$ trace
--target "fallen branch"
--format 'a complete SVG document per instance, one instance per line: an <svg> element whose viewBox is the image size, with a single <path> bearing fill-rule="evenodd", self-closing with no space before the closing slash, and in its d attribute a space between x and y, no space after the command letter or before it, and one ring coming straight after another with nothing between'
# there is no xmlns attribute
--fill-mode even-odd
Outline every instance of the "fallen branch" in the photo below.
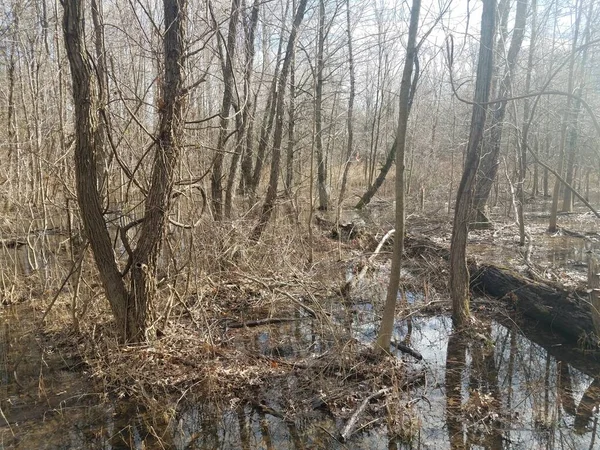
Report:
<svg viewBox="0 0 600 450"><path fill-rule="evenodd" d="M417 351L406 345L402 343L394 341L393 342L392 340L391 345L402 352L410 355L420 361L423 360L423 356Z"/></svg>
<svg viewBox="0 0 600 450"><path fill-rule="evenodd" d="M360 273L355 277L354 276L349 279L342 288L342 292L344 296L347 296L350 292L356 285L360 281L364 278L367 272L370 265L374 259L380 252L383 246L395 232L393 228L385 234L379 243L374 252L368 259L366 263L363 267Z"/></svg>
<svg viewBox="0 0 600 450"><path fill-rule="evenodd" d="M290 420L286 419L285 415L281 412L256 401L252 401L252 407L257 410L263 413L264 414L268 414L272 416L280 419L286 422L290 422Z"/></svg>
<svg viewBox="0 0 600 450"><path fill-rule="evenodd" d="M271 324L276 324L296 321L300 319L294 318L278 318L272 317L274 318L268 318L255 320L244 322L236 322L226 325L226 328L237 328L254 327Z"/></svg>
<svg viewBox="0 0 600 450"><path fill-rule="evenodd" d="M292 295L286 292L276 288L272 292L283 294L284 295L310 315L312 318L316 318L317 316L316 312L312 309L306 305L304 304L299 300L295 299Z"/></svg>
<svg viewBox="0 0 600 450"><path fill-rule="evenodd" d="M371 401L376 400L386 395L390 392L391 388L383 388L364 399L360 406L356 410L352 415L346 424L340 435L340 441L345 442L351 437L353 433L357 423L361 415Z"/></svg>

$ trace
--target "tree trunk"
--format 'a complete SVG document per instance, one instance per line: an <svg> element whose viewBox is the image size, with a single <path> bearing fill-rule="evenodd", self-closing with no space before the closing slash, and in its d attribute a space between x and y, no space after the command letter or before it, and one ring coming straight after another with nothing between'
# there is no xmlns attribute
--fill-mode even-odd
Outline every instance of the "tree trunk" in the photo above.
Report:
<svg viewBox="0 0 600 450"><path fill-rule="evenodd" d="M355 73L353 51L352 40L350 0L346 0L346 21L348 44L348 64L350 88L348 102L348 107L346 123L347 133L346 155L338 201L338 215L345 195L347 180L353 152L353 119L355 95L356 88L355 83Z"/></svg>
<svg viewBox="0 0 600 450"><path fill-rule="evenodd" d="M164 84L161 103L159 133L155 143L156 149L150 187L148 191L139 239L131 257L131 288L128 292L116 262L103 214L98 189L96 163L99 152L97 137L97 117L98 99L93 80L92 67L85 49L85 39L83 3L76 0L65 0L64 6L63 28L66 48L71 68L75 114L75 162L77 194L85 231L90 243L106 295L116 320L119 335L125 342L139 342L153 339L153 302L156 292L156 267L170 205L174 172L178 158L178 146L176 141L182 130L181 112L183 99L182 75L184 47L184 30L185 0L163 0L166 29L164 36Z"/></svg>
<svg viewBox="0 0 600 450"><path fill-rule="evenodd" d="M74 107L75 133L75 167L77 196L84 228L90 243L106 296L116 321L117 329L122 338L127 337L127 317L128 293L123 279L115 261L111 240L104 221L98 189L96 163L99 151L96 140L97 134L97 94L95 90L92 67L85 49L84 3L77 0L64 0L63 30L66 50L71 70Z"/></svg>
<svg viewBox="0 0 600 450"><path fill-rule="evenodd" d="M174 175L179 157L178 141L183 131L182 104L184 100L183 87L183 76L185 41L184 32L185 28L186 0L163 0L165 19L165 31L163 41L164 52L163 97L161 104L159 129L152 171L151 183L145 203L145 212L137 245L132 256L131 283L131 296L127 312L127 341L145 341L153 338L153 309L152 305L156 292L156 277L157 263L171 205Z"/></svg>
<svg viewBox="0 0 600 450"><path fill-rule="evenodd" d="M249 183L249 193L253 202L254 200L258 186L260 182L262 171L266 156L270 137L273 130L273 125L277 108L278 85L278 81L281 77L280 68L284 39L283 34L281 32L276 59L276 65L274 71L273 78L268 96L258 143L258 149L252 177ZM287 1L284 16L287 19L289 4Z"/></svg>
<svg viewBox="0 0 600 450"><path fill-rule="evenodd" d="M513 33L507 56L505 69L500 84L498 98L500 102L495 105L496 109L492 112L489 136L485 141L486 154L482 158L477 177L473 205L473 221L475 226L484 227L489 226L489 220L485 211L492 185L497 175L505 114L506 114L507 98L511 95L513 73L524 36L527 13L527 0L518 0ZM508 14L508 6L506 9Z"/></svg>
<svg viewBox="0 0 600 450"><path fill-rule="evenodd" d="M517 146L517 159L518 163L517 178L517 210L516 212L520 238L519 245L524 247L525 243L524 207L525 203L525 191L524 187L527 165L527 156L530 108L529 98L524 99L523 118L523 126L521 139ZM537 0L532 0L532 21L528 60L527 70L525 84L525 94L529 94L531 83L531 78L533 67L536 33L537 33L536 26ZM522 13L525 17L527 10L526 12L526 4ZM517 8L517 16L519 15L520 9L520 3ZM525 19L523 16L523 26ZM534 184L538 181L535 179ZM536 186L533 187L535 192Z"/></svg>
<svg viewBox="0 0 600 450"><path fill-rule="evenodd" d="M559 151L559 161L557 171L560 176L564 176L566 151L567 141L569 137L569 128L573 115L572 108L573 100L571 96L567 97L565 112L563 113ZM569 61L569 71L567 85L567 93L573 93L575 71L576 51L579 34L580 21L576 20L573 38L571 46L572 50ZM562 185L561 181L557 178L554 185L548 232L553 233L557 231L558 205ZM581 8L578 11L578 20L581 15Z"/></svg>
<svg viewBox="0 0 600 450"><path fill-rule="evenodd" d="M493 42L495 26L496 0L484 0L481 25L481 35L474 100L471 122L471 127L464 170L458 190L455 211L451 241L450 284L453 305L453 320L456 326L461 327L466 325L470 321L469 300L469 275L466 259L466 248L468 233L469 218L472 206L473 192L477 170L481 154L481 147L485 125L487 109L486 103L489 99L489 93L493 69Z"/></svg>
<svg viewBox="0 0 600 450"><path fill-rule="evenodd" d="M219 130L218 139L215 156L213 160L213 168L211 176L211 192L214 215L215 220L220 221L223 217L223 192L222 181L224 176L223 171L224 152L228 135L229 114L233 102L234 90L234 85L233 62L235 59L235 55L237 28L240 6L240 0L232 0L229 21L228 35L224 51L220 41L217 45L219 50L223 75L223 92L219 124ZM214 26L218 26L215 19Z"/></svg>
<svg viewBox="0 0 600 450"><path fill-rule="evenodd" d="M98 187L101 197L107 187L108 179L108 173L109 155L106 143L106 124L104 118L109 116L105 112L108 102L108 80L106 54L104 46L104 26L102 20L102 0L91 0L91 12L94 29L94 43L96 55L96 73L98 82L99 120L96 132L97 147L98 151L97 157Z"/></svg>
<svg viewBox="0 0 600 450"><path fill-rule="evenodd" d="M295 69L296 53L295 48L292 56L290 77L289 90L290 88L289 97L288 126L288 137L287 150L286 167L285 184L286 194L291 200L292 196L292 186L294 182L295 137L296 105L295 99L296 97L296 86Z"/></svg>
<svg viewBox="0 0 600 450"><path fill-rule="evenodd" d="M319 24L317 46L317 61L315 91L315 123L317 167L317 179L319 199L319 210L327 210L329 207L329 195L327 185L327 169L323 146L322 125L323 83L324 57L325 31L325 7L324 0L319 0Z"/></svg>
<svg viewBox="0 0 600 450"><path fill-rule="evenodd" d="M386 160L377 177L373 183L363 195L355 207L357 209L361 209L371 202L373 197L377 192L383 183L396 158L398 142L398 135L397 135L386 158ZM419 65L417 56L415 53L414 60L415 72L410 89L409 102L408 101L409 114L419 78Z"/></svg>
<svg viewBox="0 0 600 450"><path fill-rule="evenodd" d="M399 289L402 254L404 250L404 230L405 226L404 195L404 161L408 122L410 110L411 82L412 73L417 50L416 45L416 38L419 22L420 0L413 0L411 12L407 50L400 90L398 128L395 141L397 145L396 158L396 165L395 196L396 200L395 223L395 234L390 278L388 286L384 311L375 347L379 351L388 353L395 319L395 310Z"/></svg>
<svg viewBox="0 0 600 450"><path fill-rule="evenodd" d="M579 97L575 102L572 113L571 123L569 124L569 128L566 146L567 160L566 175L565 179L568 184L574 185L575 173L575 166L579 151L578 149L579 117L581 110L581 100ZM593 15L593 10L594 2L589 2L588 18L585 32L585 47L582 53L579 65L578 86L575 90L578 96L583 95L583 90L585 85L589 44L591 35L591 23ZM565 188L564 190L562 211L567 212L571 212L573 208L573 193L570 188ZM581 20L581 12L578 19Z"/></svg>
<svg viewBox="0 0 600 450"><path fill-rule="evenodd" d="M300 0L288 41L282 68L277 81L277 90L273 89L277 94L275 100L276 117L270 175L269 183L265 199L258 222L251 234L251 239L255 241L259 240L266 226L270 219L276 201L279 175L280 170L281 150L283 135L284 102L288 76L297 35L306 10L307 0Z"/></svg>
<svg viewBox="0 0 600 450"><path fill-rule="evenodd" d="M244 166L246 154L250 154L250 169L251 165L252 125L255 107L255 102L251 100L252 96L252 76L254 68L255 44L255 33L258 20L259 6L258 0L255 0L250 15L248 27L244 27L245 37L244 92L244 98L243 105L237 106L242 108L241 115L241 119L235 121L239 123L238 137L236 144L236 148L233 155L228 176L225 197L225 217L230 219L232 212L235 184L237 168L240 158L242 159L241 170L241 179L245 179L245 172L250 173L249 168Z"/></svg>
<svg viewBox="0 0 600 450"><path fill-rule="evenodd" d="M588 339L595 334L594 322L589 303L580 299L586 298L585 292L572 293L562 288L530 280L512 272L489 265L481 265L473 270L471 278L471 286L474 290L496 298L503 299L527 316L541 322L564 335L574 342L584 339Z"/></svg>

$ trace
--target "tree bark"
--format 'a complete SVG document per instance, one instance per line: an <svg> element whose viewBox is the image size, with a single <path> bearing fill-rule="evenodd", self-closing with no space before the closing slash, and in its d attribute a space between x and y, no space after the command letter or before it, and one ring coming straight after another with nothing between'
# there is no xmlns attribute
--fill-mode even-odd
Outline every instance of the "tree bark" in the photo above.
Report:
<svg viewBox="0 0 600 450"><path fill-rule="evenodd" d="M125 342L139 342L153 339L153 300L156 294L156 267L171 201L174 171L178 160L178 146L176 141L182 130L183 75L184 31L185 0L163 0L166 30L164 36L164 83L161 102L159 132L155 144L156 148L150 185L145 204L145 212L137 245L131 257L131 287L128 291L115 259L111 242L103 216L97 181L97 158L101 150L98 146L97 119L98 97L95 89L92 67L85 49L85 36L83 3L77 0L64 0L63 32L71 70L75 113L75 161L77 194L85 231L90 243L106 295L115 318L119 335Z"/></svg>
<svg viewBox="0 0 600 450"><path fill-rule="evenodd" d="M354 136L353 121L355 94L356 89L355 82L355 74L353 50L352 40L351 17L350 0L346 0L346 21L348 45L348 59L349 81L350 85L349 90L348 106L346 124L347 134L346 155L338 201L338 216L345 194L347 181L353 150L353 140Z"/></svg>
<svg viewBox="0 0 600 450"><path fill-rule="evenodd" d="M248 25L244 27L245 35L245 55L244 78L244 106L242 106L241 116L236 147L233 155L227 182L225 198L225 217L230 219L232 211L234 192L234 186L236 178L237 168L240 158L242 159L241 170L242 174L240 178L245 179L244 171L250 172L251 164L250 158L250 168L244 167L245 155L249 154L251 159L252 132L253 128L252 126L255 109L255 103L252 99L252 76L254 68L255 44L254 45L256 26L258 21L259 5L258 0L255 0L251 12Z"/></svg>
<svg viewBox="0 0 600 450"><path fill-rule="evenodd" d="M528 136L530 123L529 119L530 111L530 107L529 98L524 99L523 114L523 125L521 138L518 142L517 148L518 164L516 189L517 191L517 220L519 228L519 246L525 246L525 228L524 217L525 191L524 187L527 165L527 158ZM537 0L532 0L532 19L531 32L525 87L525 94L528 94L530 90L537 29L536 30L537 20ZM537 181L537 177L534 177L534 185ZM534 186L534 196L536 188L538 187ZM519 6L516 13L519 14ZM522 14L526 14L525 10Z"/></svg>
<svg viewBox="0 0 600 450"><path fill-rule="evenodd" d="M224 51L219 41L218 46L220 56L223 75L223 92L220 115L218 139L215 156L213 160L213 168L211 176L211 192L214 215L215 220L220 221L223 217L223 192L222 181L224 176L222 172L223 170L224 152L228 134L229 115L233 103L234 85L233 63L235 59L235 53L237 28L240 6L240 0L232 0L229 21L228 33ZM214 25L218 26L215 19ZM227 211L228 216L231 211Z"/></svg>
<svg viewBox="0 0 600 450"><path fill-rule="evenodd" d="M156 294L156 280L157 262L160 252L171 203L174 175L179 156L179 146L178 141L183 131L182 106L184 98L183 89L183 76L185 39L184 34L185 26L186 0L163 0L165 23L165 31L163 39L164 59L164 75L163 98L161 104L159 130L157 139L150 186L145 205L144 220L141 225L140 236L132 257L131 282L131 295L127 312L127 341L144 341L154 338L153 321L153 301Z"/></svg>
<svg viewBox="0 0 600 450"><path fill-rule="evenodd" d="M451 294L453 303L453 321L458 328L464 326L470 321L469 300L469 275L466 258L466 246L468 234L469 218L471 210L477 170L481 154L481 147L485 125L487 108L485 104L489 99L489 93L493 69L493 42L495 26L496 0L484 0L481 24L481 35L474 100L471 122L471 127L464 170L458 190L451 242L450 281Z"/></svg>
<svg viewBox="0 0 600 450"><path fill-rule="evenodd" d="M397 137L396 137L388 154L386 160L374 182L372 183L356 205L354 209L361 209L369 203L382 185L388 173L396 159L398 142ZM415 73L412 80L410 91L408 107L410 112L419 76L419 65L417 56L415 53L414 61L415 69Z"/></svg>
<svg viewBox="0 0 600 450"><path fill-rule="evenodd" d="M545 324L575 342L583 339L587 340L595 334L594 322L589 302L583 301L587 296L584 292L572 293L560 287L533 281L525 278L515 273L489 265L482 265L473 269L471 280L471 289L493 297L505 300L525 315Z"/></svg>
<svg viewBox="0 0 600 450"><path fill-rule="evenodd" d="M402 256L404 249L405 212L404 207L404 165L407 131L410 108L411 82L413 68L417 50L416 45L416 39L419 21L420 0L413 0L411 12L406 56L400 90L398 127L396 137L397 150L396 155L396 165L395 196L396 200L395 223L395 234L391 270L383 316L374 349L384 353L389 351L395 316L395 311L399 287Z"/></svg>
<svg viewBox="0 0 600 450"><path fill-rule="evenodd" d="M495 109L491 114L491 120L489 136L485 141L486 154L481 158L473 200L473 226L489 226L489 220L485 211L492 185L496 178L499 165L499 157L502 139L504 120L506 114L507 98L511 95L513 74L524 36L527 13L528 0L518 0L513 33L506 60L506 66L500 84L498 98L501 102L495 105Z"/></svg>
<svg viewBox="0 0 600 450"><path fill-rule="evenodd" d="M589 2L588 18L585 31L584 30L585 38L584 49L582 52L579 64L578 85L576 92L579 97L574 103L571 122L569 128L566 146L566 153L568 154L565 180L569 184L574 186L575 166L579 151L578 147L579 121L579 117L581 110L581 98L585 84L587 68L587 62L589 50L589 44L591 36L591 24L593 13L594 2ZM562 210L570 213L573 209L573 191L569 188L565 186L563 197L563 203ZM581 20L581 13L578 19Z"/></svg>
<svg viewBox="0 0 600 450"><path fill-rule="evenodd" d="M324 63L325 25L325 7L324 0L319 0L319 23L317 45L317 61L315 91L315 123L317 167L317 179L319 199L319 210L328 210L329 206L329 195L327 187L327 169L324 152L322 131L323 123L322 117L323 93L323 87L324 81L323 77Z"/></svg>
<svg viewBox="0 0 600 450"><path fill-rule="evenodd" d="M99 152L97 140L97 95L92 74L92 67L85 48L84 3L77 0L64 0L63 30L66 50L71 70L75 124L75 167L77 196L85 232L88 237L106 296L116 321L117 329L122 338L127 335L127 318L128 292L115 260L110 237L103 217L97 181L97 156Z"/></svg>

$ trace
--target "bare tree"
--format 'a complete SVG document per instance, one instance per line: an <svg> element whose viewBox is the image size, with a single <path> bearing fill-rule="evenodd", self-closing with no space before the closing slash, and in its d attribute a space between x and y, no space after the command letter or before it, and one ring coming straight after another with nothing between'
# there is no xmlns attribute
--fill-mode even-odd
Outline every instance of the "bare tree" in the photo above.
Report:
<svg viewBox="0 0 600 450"><path fill-rule="evenodd" d="M215 220L221 220L223 217L223 188L222 188L224 152L227 140L230 136L228 131L229 115L234 102L234 81L233 64L235 57L237 28L240 9L240 0L232 0L229 18L229 24L228 33L224 49L220 39L218 42L218 47L223 75L223 92L219 124L219 129L216 153L213 162L213 168L211 178L211 185L212 201ZM213 17L213 26L219 27L212 13ZM231 204L229 202L227 214L228 216L230 213ZM218 33L219 37L222 35Z"/></svg>
<svg viewBox="0 0 600 450"><path fill-rule="evenodd" d="M179 154L177 141L182 130L183 74L185 0L163 0L165 28L163 41L164 65L162 96L158 134L154 140L155 153L152 170L151 183L147 195L140 233L135 250L131 251L128 266L130 270L131 285L129 291L125 285L124 276L117 265L103 215L97 181L96 161L101 150L98 146L97 134L98 120L98 97L94 80L92 65L85 47L84 4L77 0L64 0L63 29L66 49L71 69L75 115L75 164L77 195L85 231L89 240L106 295L116 321L118 333L124 341L135 342L153 339L153 301L156 294L156 268L172 197L173 177ZM129 246L126 238L123 243Z"/></svg>
<svg viewBox="0 0 600 450"><path fill-rule="evenodd" d="M409 32L406 57L403 72L400 91L398 128L396 138L397 149L396 154L396 177L395 196L396 200L394 245L390 278L388 286L384 311L375 348L385 352L389 351L395 316L395 310L398 294L402 256L404 248L405 209L404 202L404 162L407 131L410 109L411 79L417 51L416 38L419 22L420 0L413 0L410 18Z"/></svg>
<svg viewBox="0 0 600 450"><path fill-rule="evenodd" d="M346 0L346 27L348 51L349 89L347 116L346 122L347 136L346 152L342 178L338 201L338 213L344 199L348 175L353 151L354 139L354 128L353 124L354 104L356 93L356 86L353 47L352 43L353 41L352 36L351 17L350 0Z"/></svg>
<svg viewBox="0 0 600 450"><path fill-rule="evenodd" d="M487 113L490 88L493 70L493 43L495 26L496 6L496 0L484 0L481 24L481 34L474 99L471 121L471 128L462 178L458 188L451 241L450 272L450 285L453 304L453 321L458 328L467 324L470 320L469 301L469 275L466 258L466 249L469 221L477 170L481 154L481 148ZM450 62L453 54L450 54Z"/></svg>
<svg viewBox="0 0 600 450"><path fill-rule="evenodd" d="M512 94L512 81L517 60L524 36L527 14L528 0L518 0L514 27L504 69L500 81L498 98L499 102L494 105L494 109L491 113L490 131L486 140L486 153L483 157L479 168L474 196L473 210L473 220L475 226L489 226L490 222L485 211L492 185L497 175L504 122L507 104L507 100ZM508 1L504 8L507 18L509 10ZM502 43L504 37L499 39ZM504 44L498 47L503 48Z"/></svg>
<svg viewBox="0 0 600 450"><path fill-rule="evenodd" d="M284 102L288 76L297 35L306 10L307 0L300 0L294 19L287 46L282 68L277 80L277 89L272 90L277 93L275 100L275 106L276 116L272 152L270 177L266 195L258 222L250 235L253 240L258 241L270 219L276 201L279 175L280 169L281 147L283 136Z"/></svg>

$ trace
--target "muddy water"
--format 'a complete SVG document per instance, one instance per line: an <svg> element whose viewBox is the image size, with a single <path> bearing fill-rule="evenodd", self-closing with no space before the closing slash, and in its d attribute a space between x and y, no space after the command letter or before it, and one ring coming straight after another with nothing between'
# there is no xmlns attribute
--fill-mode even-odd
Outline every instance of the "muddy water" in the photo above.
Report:
<svg viewBox="0 0 600 450"><path fill-rule="evenodd" d="M318 414L309 423L287 423L273 416L248 408L219 411L201 401L181 403L175 411L157 422L125 399L108 399L103 395L104 387L92 385L75 361L67 361L36 332L35 325L40 317L40 305L21 304L0 309L0 448L39 449L148 449L153 448L196 449L468 449L599 449L600 362L598 356L580 351L539 330L521 329L516 324L491 322L476 340L462 341L452 334L451 321L446 317L417 318L398 323L394 337L423 354L423 362L417 362L402 354L397 355L426 370L427 384L407 393L404 402L414 402L413 410L418 426L409 443L390 439L384 426L375 427L355 435L349 443L341 444L334 439L344 424ZM23 246L5 253L0 269L5 280L39 276L43 284L65 277L51 261L61 241L45 240L49 252L31 253L41 245ZM541 250L533 255L545 264L576 267L586 259L585 239L568 236L551 236L539 234L535 236ZM308 320L289 327L289 346L279 348L275 356L286 357L288 350L297 355L298 346L319 354L322 343ZM356 339L368 345L374 338L376 319L372 304L364 303L355 306L350 327ZM287 326L260 333L257 348L265 352L272 350L271 342L281 342ZM484 253L489 246L473 242L470 250ZM572 223L571 229L585 232L587 224ZM505 254L515 255L514 248L509 245ZM423 299L409 298L418 303Z"/></svg>
<svg viewBox="0 0 600 450"><path fill-rule="evenodd" d="M388 438L385 427L377 427L356 435L349 444L342 445L333 438L344 424L318 414L308 423L292 424L249 408L218 412L203 402L181 404L175 414L159 425L123 399L117 401L104 398L101 386L92 387L84 375L75 370L77 361L64 361L59 352L34 333L34 316L28 304L2 309L0 316L0 405L3 415L0 419L0 448L45 449L71 448L110 449L126 448L227 449L288 449L315 448L388 449L392 448L451 449L475 448L548 449L595 449L600 442L598 427L600 394L600 363L593 354L583 354L550 336L530 333L528 338L516 325L508 327L497 322L490 322L476 340L462 341L452 334L451 321L446 317L415 318L396 327L394 338L411 346L423 355L423 362L409 362L421 366L427 374L427 384L406 394L405 402L416 402L413 410L418 426L410 442L396 442ZM374 338L375 322L371 304L356 306L351 329L358 340L368 343ZM310 326L299 333L311 340ZM262 341L271 338L265 330Z"/></svg>

